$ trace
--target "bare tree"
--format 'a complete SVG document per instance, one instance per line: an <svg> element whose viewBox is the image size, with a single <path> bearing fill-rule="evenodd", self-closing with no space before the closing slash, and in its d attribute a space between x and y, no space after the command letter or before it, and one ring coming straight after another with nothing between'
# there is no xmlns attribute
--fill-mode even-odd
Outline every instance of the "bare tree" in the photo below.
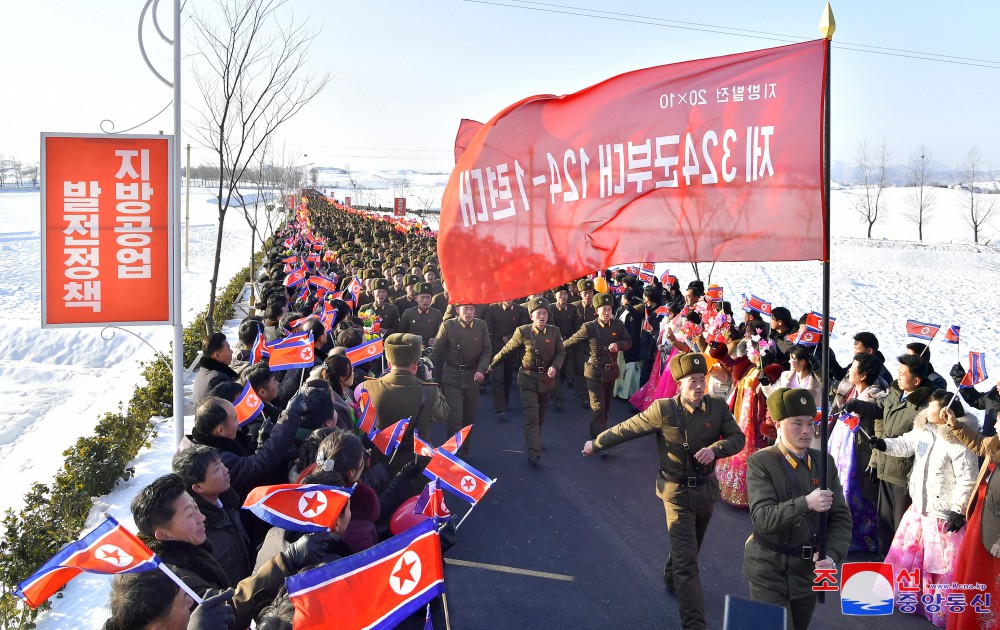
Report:
<svg viewBox="0 0 1000 630"><path fill-rule="evenodd" d="M910 183L914 188L907 196L906 202L909 208L904 214L905 218L918 227L918 239L922 241L923 230L925 225L931 218L936 196L934 188L930 186L933 173L930 167L932 152L928 146L921 144L911 156L908 171Z"/></svg>
<svg viewBox="0 0 1000 630"><path fill-rule="evenodd" d="M279 14L287 0L217 0L213 6L192 13L191 20L194 27L196 56L195 78L203 103L200 109L201 120L195 124L194 136L215 154L221 175L218 188L218 228L208 310L205 319L206 333L212 333L225 217L238 185L280 126L299 112L329 81L329 75L318 77L306 73L304 67L314 35L304 24L295 24L290 18L285 24Z"/></svg>
<svg viewBox="0 0 1000 630"><path fill-rule="evenodd" d="M314 166L309 170L310 181L313 188L317 188L318 184L318 169Z"/></svg>
<svg viewBox="0 0 1000 630"><path fill-rule="evenodd" d="M35 162L24 168L25 175L30 179L32 187L37 187L39 184L39 163Z"/></svg>
<svg viewBox="0 0 1000 630"><path fill-rule="evenodd" d="M17 187L20 188L23 182L22 163L18 158L14 157L11 161L11 167L16 184Z"/></svg>
<svg viewBox="0 0 1000 630"><path fill-rule="evenodd" d="M860 191L852 191L850 199L852 206L867 225L867 238L872 238L872 229L878 219L885 216L886 212L884 205L883 194L887 186L889 153L884 138L876 147L870 148L866 141L859 142L856 148L855 157L860 180Z"/></svg>
<svg viewBox="0 0 1000 630"><path fill-rule="evenodd" d="M437 187L433 186L424 186L417 192L415 196L419 203L417 214L422 218L424 214L430 211L436 200L440 198L440 193Z"/></svg>
<svg viewBox="0 0 1000 630"><path fill-rule="evenodd" d="M986 194L978 186L977 182L983 174L982 159L978 148L974 146L969 151L959 169L963 179L962 187L968 191L969 196L964 218L973 231L974 242L979 245L980 233L987 223L996 214L997 200L996 195Z"/></svg>

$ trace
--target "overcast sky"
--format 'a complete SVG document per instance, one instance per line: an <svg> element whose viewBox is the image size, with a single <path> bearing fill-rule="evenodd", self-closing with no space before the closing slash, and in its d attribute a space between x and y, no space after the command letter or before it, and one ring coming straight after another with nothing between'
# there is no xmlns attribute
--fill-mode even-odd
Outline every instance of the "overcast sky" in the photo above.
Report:
<svg viewBox="0 0 1000 630"><path fill-rule="evenodd" d="M645 67L769 47L816 38L823 2L802 0L697 2L562 0L543 2L444 0L289 0L287 9L320 31L313 45L309 70L333 75L331 83L281 134L290 151L305 154L300 163L368 169L391 168L449 171L453 161L452 146L460 118L486 120L507 105L533 94L573 92L617 74ZM1000 56L995 45L1000 3L992 1L919 2L842 0L833 4L837 25L833 55L833 160L852 161L857 141L886 139L894 163L904 163L921 142L931 147L935 160L954 167L974 144L979 147L988 168L1000 168L999 106ZM0 155L15 155L25 162L38 160L39 132L99 132L102 119L112 119L119 130L134 126L151 117L168 103L172 93L146 70L138 50L136 30L141 0L0 0L0 49L4 63L0 83ZM146 47L163 74L171 76L170 49L149 28ZM185 117L194 116L198 94L187 70L183 78ZM170 110L134 132L170 132ZM902 57L847 50L847 43L896 49ZM915 59L916 53L945 54L961 64ZM161 0L161 25L170 30L169 0ZM207 160L208 153L195 147L194 163ZM745 37L711 31L741 29ZM215 0L188 0L190 6Z"/></svg>

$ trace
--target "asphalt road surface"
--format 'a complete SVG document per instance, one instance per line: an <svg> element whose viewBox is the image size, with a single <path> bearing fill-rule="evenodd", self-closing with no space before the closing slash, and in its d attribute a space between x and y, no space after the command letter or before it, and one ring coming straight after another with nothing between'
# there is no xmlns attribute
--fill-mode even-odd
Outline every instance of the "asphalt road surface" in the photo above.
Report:
<svg viewBox="0 0 1000 630"><path fill-rule="evenodd" d="M663 587L662 571L669 549L662 501L655 495L654 481L658 470L655 436L650 435L614 448L607 458L583 458L580 451L588 435L589 414L567 386L565 410L556 412L551 402L542 434L544 449L540 467L534 470L527 465L520 404L515 383L505 424L495 420L490 387L480 398L469 463L498 481L459 530L457 544L444 555L448 603L452 630L619 628L623 630L680 628L677 601ZM726 594L749 597L747 583L741 571L744 544L751 531L749 513L719 501L700 553L700 566L709 628L722 629ZM810 629L882 628L934 628L925 618L896 612L883 618L842 616L837 592L817 606ZM617 398L611 408L611 425L635 413L630 404ZM463 514L469 505L449 494L446 500L453 513ZM445 437L443 426L435 426L434 442L439 445ZM435 619L435 628L444 628L443 619ZM871 560L852 556L849 560Z"/></svg>

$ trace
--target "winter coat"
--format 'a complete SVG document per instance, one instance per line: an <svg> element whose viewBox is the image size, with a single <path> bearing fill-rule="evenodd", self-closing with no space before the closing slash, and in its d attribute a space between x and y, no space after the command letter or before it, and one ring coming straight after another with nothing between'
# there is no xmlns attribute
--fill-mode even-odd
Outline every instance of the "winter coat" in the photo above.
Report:
<svg viewBox="0 0 1000 630"><path fill-rule="evenodd" d="M640 354L638 345L641 334L641 329L644 319L644 312L642 306L630 305L618 314L618 319L623 323L631 341L630 347L623 352L623 358L626 363L640 362L644 357Z"/></svg>
<svg viewBox="0 0 1000 630"><path fill-rule="evenodd" d="M987 437L979 433L972 422L949 425L953 433L954 437L975 454L985 460L981 467L974 488L964 509L964 513L970 520L977 506L978 496L976 490L989 474L989 479L982 507L981 541L987 552L991 550L992 546L1000 543L1000 474L996 470L990 475L990 465L1000 468L1000 437L993 435Z"/></svg>
<svg viewBox="0 0 1000 630"><path fill-rule="evenodd" d="M782 372L777 381L769 385L762 385L761 388L766 396L781 388L800 388L807 389L812 394L817 406L822 405L822 378L814 372L810 372L808 377L801 379L793 370L786 370Z"/></svg>
<svg viewBox="0 0 1000 630"><path fill-rule="evenodd" d="M874 420L875 437L886 438L899 437L913 429L913 420L919 411L924 408L933 389L929 386L922 386L909 393L903 401L903 392L895 381L893 381L886 396L874 402L859 401L855 413L863 420ZM906 487L913 464L913 456L900 457L874 450L869 465L876 469L879 479L898 486Z"/></svg>
<svg viewBox="0 0 1000 630"><path fill-rule="evenodd" d="M899 437L886 439L886 454L896 457L914 457L908 488L912 503L922 514L943 519L948 519L948 512L962 513L974 488L978 463L975 455L960 442L946 425L936 425L927 421L927 409L923 408L914 418L912 430Z"/></svg>
<svg viewBox="0 0 1000 630"><path fill-rule="evenodd" d="M238 494L234 490L230 489L218 496L223 506L219 508L214 502L210 503L195 493L191 493L205 519L206 535L212 550L212 554L229 578L228 583L231 587L251 574L253 558L250 551L250 541L242 522L240 511L242 503Z"/></svg>
<svg viewBox="0 0 1000 630"><path fill-rule="evenodd" d="M197 594L203 597L209 589L226 589L230 587L225 571L213 557L210 542L197 546L181 541L164 541L138 534L139 539L165 564ZM236 586L236 591L231 601L236 613L236 621L230 628L237 629L248 628L251 622L263 608L271 604L278 592L285 584L285 578L294 573L286 562L283 556L276 556L261 564L253 575L240 581Z"/></svg>
<svg viewBox="0 0 1000 630"><path fill-rule="evenodd" d="M975 408L984 411L984 422L981 434L985 437L996 435L996 424L998 416L1000 413L1000 394L995 386L984 394L971 387L959 388L959 391L966 403Z"/></svg>
<svg viewBox="0 0 1000 630"><path fill-rule="evenodd" d="M242 342L238 342L233 347L233 356L229 367L233 370L241 377L252 364L252 350L245 347Z"/></svg>
<svg viewBox="0 0 1000 630"><path fill-rule="evenodd" d="M228 380L235 381L240 377L231 367L206 356L202 356L199 362L200 366L195 376L192 391L193 399L196 406L208 398L210 391L217 385Z"/></svg>
<svg viewBox="0 0 1000 630"><path fill-rule="evenodd" d="M838 385L833 403L831 407L831 418L840 412L844 404L851 398L856 398L861 401L874 402L886 396L887 392L875 385L870 386L858 393L854 393L855 388L846 377ZM865 434L859 431L854 433L854 457L855 466L868 466L872 458L873 450ZM865 497L873 498L877 496L877 483L866 475L858 475L860 486ZM875 435L874 418L859 416L861 429L869 435Z"/></svg>
<svg viewBox="0 0 1000 630"><path fill-rule="evenodd" d="M268 532L257 555L255 567L255 572L258 572L275 560L284 557L279 554L305 534L282 529L277 527L272 527ZM331 540L328 544L322 563L329 563L351 555L350 550L339 537L333 535Z"/></svg>
<svg viewBox="0 0 1000 630"><path fill-rule="evenodd" d="M217 449L230 474L232 487L244 500L253 488L262 485L286 483L286 457L302 420L298 414L290 410L283 411L268 440L254 453L249 452L236 441L212 435L206 435L195 428L190 436L186 436L178 447L178 451L184 450L194 444L203 444Z"/></svg>
<svg viewBox="0 0 1000 630"><path fill-rule="evenodd" d="M657 315L655 311L659 306L655 305L651 307L640 306L639 309L642 316L640 326L641 330L638 343L634 345L641 360L654 360L657 349L657 339L663 315ZM643 329L647 323L649 330Z"/></svg>

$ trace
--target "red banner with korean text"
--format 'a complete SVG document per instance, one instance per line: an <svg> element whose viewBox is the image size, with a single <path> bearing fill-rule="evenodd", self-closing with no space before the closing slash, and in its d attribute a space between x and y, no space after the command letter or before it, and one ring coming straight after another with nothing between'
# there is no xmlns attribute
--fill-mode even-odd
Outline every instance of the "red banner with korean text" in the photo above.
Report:
<svg viewBox="0 0 1000 630"><path fill-rule="evenodd" d="M823 217L822 125L827 39L758 51L662 66L622 74L568 96L531 96L503 110L477 131L456 163L443 197L438 244L442 274L454 300L491 303L538 292L599 269L637 260L676 261L746 261L823 259Z"/></svg>
<svg viewBox="0 0 1000 630"><path fill-rule="evenodd" d="M171 324L172 275L171 270L171 138L163 136L42 134L42 327L118 324Z"/></svg>

